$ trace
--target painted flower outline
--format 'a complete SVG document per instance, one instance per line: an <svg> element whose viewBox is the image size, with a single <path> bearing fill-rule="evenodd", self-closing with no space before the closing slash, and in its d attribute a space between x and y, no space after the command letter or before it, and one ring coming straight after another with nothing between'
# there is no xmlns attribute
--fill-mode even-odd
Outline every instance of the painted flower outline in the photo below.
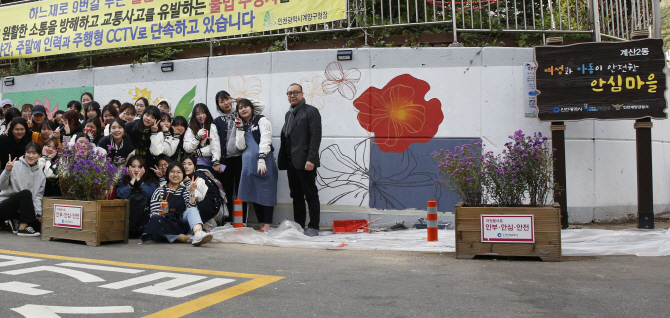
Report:
<svg viewBox="0 0 670 318"><path fill-rule="evenodd" d="M300 81L300 85L303 87L304 97L308 103L320 110L322 110L325 106L325 102L323 98L326 96L322 84L324 79L320 76L317 75L311 78L302 78Z"/></svg>
<svg viewBox="0 0 670 318"><path fill-rule="evenodd" d="M235 72L228 79L228 86L230 90L231 96L242 98L253 99L258 99L258 95L262 92L262 86L261 81L258 77L253 77L245 78L242 74Z"/></svg>
<svg viewBox="0 0 670 318"><path fill-rule="evenodd" d="M330 95L338 91L342 97L351 100L356 96L357 90L354 84L359 82L361 77L361 72L356 68L349 69L344 72L342 65L338 62L332 62L326 66L325 73L326 78L323 82L323 90L326 95Z"/></svg>
<svg viewBox="0 0 670 318"><path fill-rule="evenodd" d="M436 98L426 101L425 96L430 89L429 84L408 74L403 74L393 79L383 88L370 87L354 101L354 107L359 110L358 121L363 128L375 135L375 140L382 152L405 152L413 142L424 143L430 141L436 134L439 126L444 118L441 108L441 102Z"/></svg>

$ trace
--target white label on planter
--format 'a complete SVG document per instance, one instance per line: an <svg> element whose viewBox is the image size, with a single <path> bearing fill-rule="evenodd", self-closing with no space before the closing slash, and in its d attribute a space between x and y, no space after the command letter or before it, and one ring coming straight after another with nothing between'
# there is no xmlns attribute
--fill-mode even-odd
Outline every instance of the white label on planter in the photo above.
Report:
<svg viewBox="0 0 670 318"><path fill-rule="evenodd" d="M534 243L534 215L481 215L481 242L523 243Z"/></svg>
<svg viewBox="0 0 670 318"><path fill-rule="evenodd" d="M83 206L75 206L54 204L54 227L65 227L69 228L82 229Z"/></svg>

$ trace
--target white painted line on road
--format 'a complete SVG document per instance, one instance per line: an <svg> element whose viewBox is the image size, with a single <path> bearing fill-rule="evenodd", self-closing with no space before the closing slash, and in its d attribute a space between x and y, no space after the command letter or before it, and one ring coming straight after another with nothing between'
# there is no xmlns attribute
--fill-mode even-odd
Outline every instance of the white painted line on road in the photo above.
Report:
<svg viewBox="0 0 670 318"><path fill-rule="evenodd" d="M134 308L131 306L115 306L93 307L76 307L54 306L47 306L27 304L21 307L10 309L20 314L27 318L60 318L61 316L57 315L58 313L65 314L106 314L129 313L134 313Z"/></svg>
<svg viewBox="0 0 670 318"><path fill-rule="evenodd" d="M40 261L42 261L42 259L29 258L14 256L2 255L0 255L0 259L4 259L9 261L0 262L0 267L3 267L17 265L25 264Z"/></svg>
<svg viewBox="0 0 670 318"><path fill-rule="evenodd" d="M164 296L170 296L171 293L175 292L179 293L179 290L172 291L168 289L190 284L205 279L205 276L162 272L155 273L122 281L99 286L99 287L113 289L120 289L150 282L166 278L173 278L171 280L141 288L133 291L149 294L152 294Z"/></svg>
<svg viewBox="0 0 670 318"><path fill-rule="evenodd" d="M10 282L0 283L0 290L5 291L27 295L36 296L52 293L52 291L35 288L41 286L39 285L14 281Z"/></svg>
<svg viewBox="0 0 670 318"><path fill-rule="evenodd" d="M82 271L71 269L53 266L39 266L3 272L0 273L11 275L19 275L37 272L41 272L45 271L52 272L69 276L78 280L85 283L94 282L104 282L105 280L99 277Z"/></svg>
<svg viewBox="0 0 670 318"><path fill-rule="evenodd" d="M173 286L167 286L171 281L157 284L134 290L132 291L140 293L180 298L188 296L236 281L232 279L215 278L213 279L201 282L175 290L168 290Z"/></svg>
<svg viewBox="0 0 670 318"><path fill-rule="evenodd" d="M114 272L135 274L140 273L145 271L143 270L132 269L119 267L105 266L88 264L72 263L60 263L55 266L60 266L76 268L87 269Z"/></svg>

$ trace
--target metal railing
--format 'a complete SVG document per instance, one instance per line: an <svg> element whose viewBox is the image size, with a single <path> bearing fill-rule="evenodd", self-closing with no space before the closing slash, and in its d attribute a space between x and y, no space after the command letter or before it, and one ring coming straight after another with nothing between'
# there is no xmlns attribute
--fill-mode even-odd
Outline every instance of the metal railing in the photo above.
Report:
<svg viewBox="0 0 670 318"><path fill-rule="evenodd" d="M648 30L652 27L653 14L652 9L653 5L651 0L598 0L599 9L598 14L600 25L600 35L606 38L618 40L629 40L633 31L638 30Z"/></svg>

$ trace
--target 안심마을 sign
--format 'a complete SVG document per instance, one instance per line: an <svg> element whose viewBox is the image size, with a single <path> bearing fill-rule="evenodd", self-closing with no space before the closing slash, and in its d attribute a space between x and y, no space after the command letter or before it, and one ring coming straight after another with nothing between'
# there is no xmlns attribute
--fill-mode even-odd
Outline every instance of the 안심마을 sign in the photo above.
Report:
<svg viewBox="0 0 670 318"><path fill-rule="evenodd" d="M518 243L535 243L534 230L534 215L481 215L481 242Z"/></svg>
<svg viewBox="0 0 670 318"><path fill-rule="evenodd" d="M538 120L543 121L570 121L588 119L637 119L648 117L659 119L667 119L666 109L667 103L665 98L666 84L666 75L664 71L666 64L663 39L644 39L635 41L587 43L559 46L539 46L534 49L537 68L535 73L536 89L540 92L536 99Z"/></svg>
<svg viewBox="0 0 670 318"><path fill-rule="evenodd" d="M83 206L78 206L62 205L54 204L54 217L53 219L54 223L54 227L64 227L78 229L82 229L82 224Z"/></svg>

